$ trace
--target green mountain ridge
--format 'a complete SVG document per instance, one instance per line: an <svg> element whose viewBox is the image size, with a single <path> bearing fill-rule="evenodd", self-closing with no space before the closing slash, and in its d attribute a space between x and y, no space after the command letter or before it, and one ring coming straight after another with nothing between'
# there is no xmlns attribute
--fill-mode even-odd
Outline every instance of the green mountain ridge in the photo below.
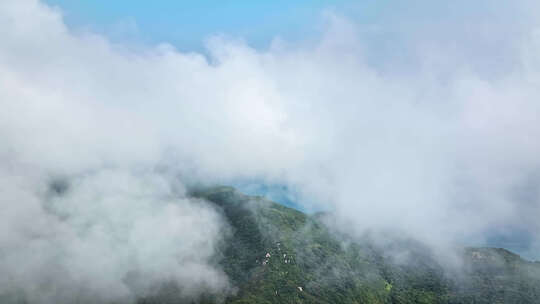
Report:
<svg viewBox="0 0 540 304"><path fill-rule="evenodd" d="M208 205L220 213L225 222L224 237L216 249L216 254L209 263L222 270L229 280L231 287L229 291L218 294L207 291L194 299L192 295L211 289L201 285L194 293L184 290L173 282L153 286L152 290L134 291L136 304L246 304L251 303L264 304L283 303L344 304L376 303L385 304L440 303L447 304L540 303L540 262L531 262L523 259L518 255L502 248L473 247L463 248L447 255L460 259L459 267L435 256L428 246L416 241L393 236L378 243L370 234L358 239L331 230L324 222L331 213L318 213L309 215L258 196L245 195L230 187L212 187L192 190L189 194L193 201ZM23 291L14 290L0 295L0 303L28 304ZM87 304L104 303L99 294L86 294L75 303ZM132 298L109 304L132 303Z"/></svg>
<svg viewBox="0 0 540 304"><path fill-rule="evenodd" d="M206 303L221 302L238 304L247 303L540 303L540 263L527 261L507 250L500 248L464 248L461 252L463 259L463 269L453 271L442 266L431 254L427 248L413 241L397 241L390 245L406 253L407 259L403 261L385 253L388 248L380 248L368 240L351 240L331 232L321 220L322 215L311 216L257 196L247 196L230 187L216 187L208 189L193 191L192 195L215 204L229 223L232 231L220 254L220 264L237 290L236 294L223 298L216 295L199 300Z"/></svg>

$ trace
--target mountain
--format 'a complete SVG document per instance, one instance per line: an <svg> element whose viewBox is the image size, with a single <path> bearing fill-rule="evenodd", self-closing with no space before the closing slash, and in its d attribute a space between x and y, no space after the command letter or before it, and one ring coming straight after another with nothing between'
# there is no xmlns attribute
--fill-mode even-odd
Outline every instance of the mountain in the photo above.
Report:
<svg viewBox="0 0 540 304"><path fill-rule="evenodd" d="M212 205L227 222L228 228L212 262L224 271L234 288L231 293L223 294L206 293L196 299L185 296L182 288L173 283L156 286L151 295L137 298L137 304L162 304L185 303L195 304L300 303L329 304L346 303L351 304L368 303L443 303L448 304L477 303L540 303L540 263L524 260L520 256L502 248L468 248L458 249L446 255L450 261L445 261L439 253L436 258L430 248L412 240L385 236L384 242L367 235L361 238L352 238L329 229L325 222L330 214L320 213L309 215L258 196L245 195L230 187L214 187L191 190L190 195L201 203ZM24 295L16 292L0 295L0 303L16 303L25 304ZM97 300L84 298L76 303L97 303ZM453 262L457 256L460 263Z"/></svg>
<svg viewBox="0 0 540 304"><path fill-rule="evenodd" d="M361 240L353 240L330 231L322 220L324 214L307 215L301 212L270 201L258 196L247 196L228 186L193 191L190 195L209 201L216 206L227 220L231 228L231 232L218 257L221 266L237 289L236 294L223 299L216 295L208 295L199 300L204 303L222 302L234 304L257 303L488 303L540 303L540 263L527 261L507 250L498 248L466 248L460 251L464 264L458 269L449 269L434 258L429 249L416 242L408 240L397 240L384 247L378 246L367 237ZM167 303L170 297L141 298L140 303ZM387 252L400 252L405 254L395 255Z"/></svg>

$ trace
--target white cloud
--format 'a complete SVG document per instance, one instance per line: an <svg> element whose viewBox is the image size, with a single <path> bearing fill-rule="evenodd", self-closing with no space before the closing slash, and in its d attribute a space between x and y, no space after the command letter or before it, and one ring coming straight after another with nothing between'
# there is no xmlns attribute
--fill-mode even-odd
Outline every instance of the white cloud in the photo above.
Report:
<svg viewBox="0 0 540 304"><path fill-rule="evenodd" d="M540 210L538 187L540 118L536 31L532 23L510 24L513 35L501 34L499 43L512 45L503 52L487 52L482 46L485 31L475 31L464 41L457 39L464 30L445 27L440 32L458 41L451 48L428 33L406 36L408 45L394 44L396 54L402 46L408 50L395 56L388 52L379 56L354 23L335 17L317 43L276 43L268 50L256 50L241 42L216 38L209 42L209 58L197 53L180 53L168 44L134 50L92 33L72 33L63 23L60 13L37 1L8 1L0 3L0 142L0 195L2 202L0 244L3 249L0 270L8 275L0 284L3 291L24 280L29 292L50 292L50 301L69 301L72 294L53 293L43 281L51 271L58 272L58 286L71 290L74 283L88 287L80 293L107 290L106 297L119 298L131 295L126 277L135 270L157 281L172 278L195 294L203 284L222 291L227 288L226 278L209 261L222 236L223 221L209 206L188 200L175 176L180 175L183 181L223 182L244 177L291 184L308 201L334 209L344 227L359 232L370 229L398 229L434 244L449 243L465 236L475 236L494 226L518 225L534 235L540 230L535 216ZM68 178L70 190L54 199L47 195L51 180ZM504 73L485 63L505 65ZM490 32L488 46L497 35ZM166 174L155 168L167 168Z"/></svg>

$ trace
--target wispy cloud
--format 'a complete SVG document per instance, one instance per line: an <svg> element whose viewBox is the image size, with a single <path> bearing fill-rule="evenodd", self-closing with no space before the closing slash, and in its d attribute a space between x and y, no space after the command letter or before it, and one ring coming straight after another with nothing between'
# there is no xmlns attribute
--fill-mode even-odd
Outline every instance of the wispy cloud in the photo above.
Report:
<svg viewBox="0 0 540 304"><path fill-rule="evenodd" d="M481 237L488 229L514 226L538 236L540 147L539 36L535 22L508 17L503 23L487 20L475 27L475 16L439 23L430 20L425 31L396 33L401 39L390 40L384 52L377 54L380 41L373 40L382 25L374 32L332 13L318 41L294 42L275 41L268 50L256 50L241 42L216 37L208 42L208 57L197 53L181 53L168 44L134 50L93 33L73 33L64 25L60 12L38 2L7 0L0 3L0 133L1 261L0 292L24 281L29 293L51 294L50 302L70 301L74 284L82 293L100 291L107 299L128 297L136 284L128 279L135 272L157 281L173 279L195 296L203 287L217 292L228 289L227 280L210 260L226 225L212 208L184 197L183 183L254 179L293 186L304 199L335 210L338 226L358 234L368 229L399 230L434 245L443 246L465 237ZM53 293L45 282L54 271L61 291ZM513 3L516 9L529 3Z"/></svg>

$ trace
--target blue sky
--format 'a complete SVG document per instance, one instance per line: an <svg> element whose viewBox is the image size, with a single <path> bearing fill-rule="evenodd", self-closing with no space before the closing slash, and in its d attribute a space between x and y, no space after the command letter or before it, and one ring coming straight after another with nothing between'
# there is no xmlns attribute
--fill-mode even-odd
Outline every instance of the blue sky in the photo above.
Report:
<svg viewBox="0 0 540 304"><path fill-rule="evenodd" d="M376 13L383 5L370 0L360 4L353 4L346 0L327 1L319 0L310 0L290 1L286 0L242 1L219 0L183 1L166 0L156 1L127 0L109 1L105 0L85 1L59 0L46 0L45 3L60 7L64 13L66 24L76 28L88 28L94 31L107 32L113 36L123 36L151 43L170 42L180 49L197 49L201 47L206 37L217 34L224 34L245 39L254 46L264 46L276 35L292 40L307 36L317 31L317 24L324 10L334 10L342 12L351 11L363 18L368 19ZM137 26L136 34L133 30L134 22Z"/></svg>
<svg viewBox="0 0 540 304"><path fill-rule="evenodd" d="M464 52L500 52L504 58L507 47L500 45L501 29L490 31L493 37L486 36L479 40L473 29L479 24L514 24L516 12L508 13L517 8L506 1L477 0L473 3L463 0L449 2L422 0L365 0L361 1L341 0L300 0L296 1L274 0L245 1L215 0L186 1L164 0L155 1L129 0L108 1L104 0L42 0L47 4L58 7L63 11L64 20L73 30L88 30L106 35L111 41L153 45L165 42L173 45L181 51L205 52L205 40L214 35L223 35L227 37L243 39L252 47L265 49L275 36L290 41L307 40L317 37L324 27L323 12L329 11L349 19L358 24L369 26L370 31L364 31L362 39L368 44L364 55L370 63L377 65L389 65L394 72L404 65L409 70L414 63L409 54L416 52L413 41L418 41L421 35L423 40L437 41L438 46L453 47L458 40L470 46ZM492 67L490 62L484 63L483 56L477 56L476 65ZM504 26L501 30L511 36L513 31L510 26ZM499 69L505 72L505 65L501 64ZM488 74L494 74L493 68L489 68ZM389 57L397 60L391 61Z"/></svg>

